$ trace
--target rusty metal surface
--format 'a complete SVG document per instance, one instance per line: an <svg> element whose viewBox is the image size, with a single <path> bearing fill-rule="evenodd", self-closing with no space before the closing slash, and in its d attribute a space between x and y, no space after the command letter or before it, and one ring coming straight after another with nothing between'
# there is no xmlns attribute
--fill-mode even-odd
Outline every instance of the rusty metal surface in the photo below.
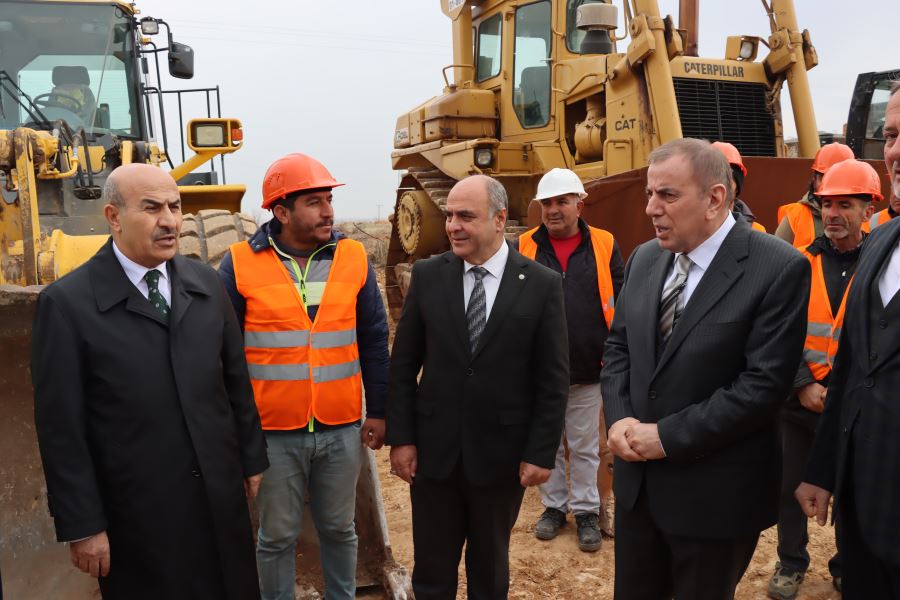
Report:
<svg viewBox="0 0 900 600"><path fill-rule="evenodd" d="M606 229L613 233L625 259L636 246L654 237L654 233L649 219L644 212L646 204L645 189L647 168L639 169L589 182L584 185L588 195L582 215L589 224ZM807 191L811 173L811 159L794 158L744 157L744 162L748 172L741 197L751 208L760 223L764 225L769 233L774 233L777 227L777 209L780 205L799 200ZM883 193L890 193L884 161L868 161L882 177ZM528 222L532 227L540 223L540 206L533 201L529 207Z"/></svg>
<svg viewBox="0 0 900 600"><path fill-rule="evenodd" d="M66 546L56 542L53 524L47 509L45 484L38 451L33 418L34 413L30 370L31 326L39 287L0 286L0 348L2 352L0 363L0 454L0 557L5 598L52 598L62 600L85 600L99 597L96 581L76 570L70 563Z"/></svg>

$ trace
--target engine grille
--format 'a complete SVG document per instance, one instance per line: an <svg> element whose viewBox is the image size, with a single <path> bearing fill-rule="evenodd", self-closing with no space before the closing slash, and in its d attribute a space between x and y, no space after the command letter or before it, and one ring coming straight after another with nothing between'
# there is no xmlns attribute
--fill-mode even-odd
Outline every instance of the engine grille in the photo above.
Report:
<svg viewBox="0 0 900 600"><path fill-rule="evenodd" d="M773 115L766 109L766 89L764 84L700 79L674 78L674 86L680 114L683 136L705 139L712 141L725 141L734 144L743 156L776 156Z"/></svg>

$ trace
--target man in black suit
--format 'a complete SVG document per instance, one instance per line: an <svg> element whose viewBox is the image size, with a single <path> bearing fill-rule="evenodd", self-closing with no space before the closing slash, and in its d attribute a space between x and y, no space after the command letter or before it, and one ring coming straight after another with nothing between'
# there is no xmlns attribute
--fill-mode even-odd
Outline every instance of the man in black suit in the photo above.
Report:
<svg viewBox="0 0 900 600"><path fill-rule="evenodd" d="M453 251L415 263L411 285L404 304L393 347L385 440L391 447L391 470L411 485L414 552L413 586L417 600L456 599L457 570L464 542L469 599L506 599L509 586L508 549L511 531L517 517L525 487L541 484L549 478L562 430L569 381L568 343L560 275L520 255L504 241L508 197L500 183L486 176L473 176L456 183L446 200L446 229Z"/></svg>
<svg viewBox="0 0 900 600"><path fill-rule="evenodd" d="M810 274L809 262L783 242L735 221L729 210L730 168L723 155L703 140L679 139L661 146L650 155L647 179L647 215L652 219L657 239L639 246L630 257L606 349L601 381L610 448L615 455L616 534L616 600L719 600L730 599L753 554L760 532L777 522L780 449L776 417L793 379L804 343Z"/></svg>
<svg viewBox="0 0 900 600"><path fill-rule="evenodd" d="M868 238L861 254L848 297L839 348L831 376L825 409L817 432L805 481L797 488L796 496L807 515L825 525L831 493L842 527L842 586L844 599L900 598L900 427L900 408L897 391L900 386L900 221L895 219L876 228ZM900 194L900 84L894 84L887 106L884 125L885 159L895 196Z"/></svg>
<svg viewBox="0 0 900 600"><path fill-rule="evenodd" d="M168 173L145 163L118 167L108 178L103 191L112 238L84 265L46 288L39 296L34 326L32 364L37 434L47 483L48 501L59 541L69 543L73 565L98 579L104 600L245 600L260 597L246 494L253 495L269 462L245 362L241 332L232 307L214 269L176 254L181 217L178 187Z"/></svg>

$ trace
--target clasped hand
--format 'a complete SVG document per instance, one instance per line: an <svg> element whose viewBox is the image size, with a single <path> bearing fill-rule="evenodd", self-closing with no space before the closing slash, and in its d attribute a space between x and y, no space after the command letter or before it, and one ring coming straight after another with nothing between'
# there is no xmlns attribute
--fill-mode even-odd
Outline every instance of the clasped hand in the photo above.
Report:
<svg viewBox="0 0 900 600"><path fill-rule="evenodd" d="M643 423L632 417L627 417L613 423L609 430L608 439L608 447L614 455L628 462L639 462L664 458L665 454L659 437L657 423Z"/></svg>

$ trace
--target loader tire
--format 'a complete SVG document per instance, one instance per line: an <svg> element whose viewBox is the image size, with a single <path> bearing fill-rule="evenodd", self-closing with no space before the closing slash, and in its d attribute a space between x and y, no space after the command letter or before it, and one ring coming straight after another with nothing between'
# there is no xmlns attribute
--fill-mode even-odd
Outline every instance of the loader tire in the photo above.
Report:
<svg viewBox="0 0 900 600"><path fill-rule="evenodd" d="M195 214L184 215L179 241L179 250L182 255L208 264L216 269L231 245L250 238L257 230L256 224L248 215L221 210L202 210Z"/></svg>

